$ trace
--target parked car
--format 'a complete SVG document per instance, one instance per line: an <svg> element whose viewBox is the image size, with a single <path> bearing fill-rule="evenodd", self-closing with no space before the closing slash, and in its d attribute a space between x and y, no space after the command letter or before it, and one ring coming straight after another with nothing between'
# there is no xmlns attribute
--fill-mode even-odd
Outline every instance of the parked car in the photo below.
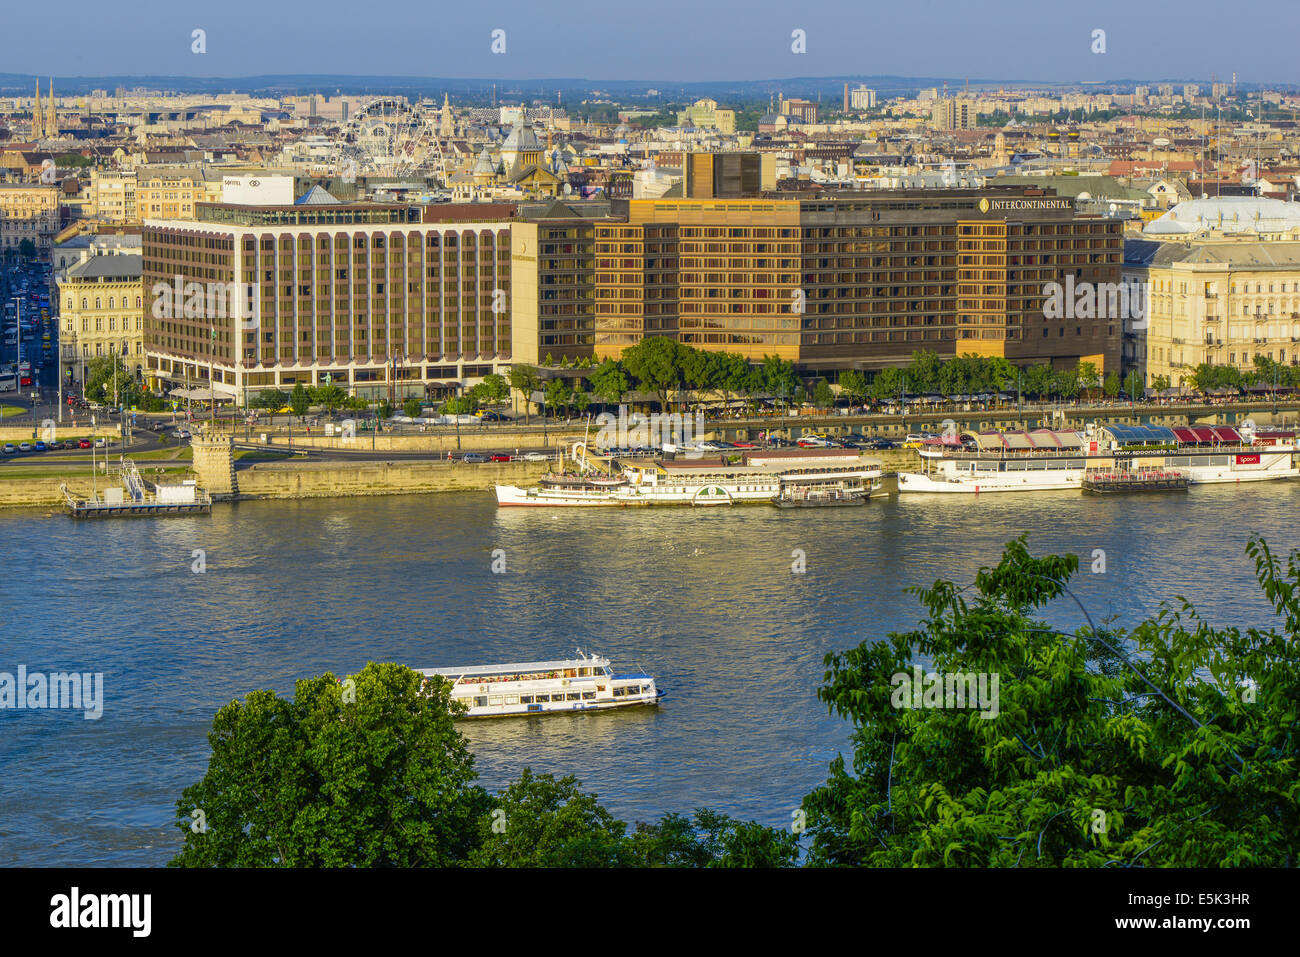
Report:
<svg viewBox="0 0 1300 957"><path fill-rule="evenodd" d="M549 460L549 456L544 453L535 451L524 454L522 458L526 462L545 462Z"/></svg>
<svg viewBox="0 0 1300 957"><path fill-rule="evenodd" d="M34 451L39 452L44 452L48 450L49 446L43 441L38 441L34 445Z"/></svg>
<svg viewBox="0 0 1300 957"><path fill-rule="evenodd" d="M32 451L33 449L31 444L25 441L20 444L18 448L19 452L27 453Z"/></svg>
<svg viewBox="0 0 1300 957"><path fill-rule="evenodd" d="M495 462L508 462L512 460L512 455L505 453L493 453L490 457L490 461Z"/></svg>
<svg viewBox="0 0 1300 957"><path fill-rule="evenodd" d="M90 449L92 445L91 441L87 439L81 439L77 441L77 447L80 449Z"/></svg>
<svg viewBox="0 0 1300 957"><path fill-rule="evenodd" d="M107 448L107 439L104 437L98 437L94 439L94 448Z"/></svg>
<svg viewBox="0 0 1300 957"><path fill-rule="evenodd" d="M464 455L462 461L467 464L482 464L488 462L488 458L485 454L471 452Z"/></svg>
<svg viewBox="0 0 1300 957"><path fill-rule="evenodd" d="M17 447L12 443L5 443L2 450L3 454L10 455L17 453Z"/></svg>

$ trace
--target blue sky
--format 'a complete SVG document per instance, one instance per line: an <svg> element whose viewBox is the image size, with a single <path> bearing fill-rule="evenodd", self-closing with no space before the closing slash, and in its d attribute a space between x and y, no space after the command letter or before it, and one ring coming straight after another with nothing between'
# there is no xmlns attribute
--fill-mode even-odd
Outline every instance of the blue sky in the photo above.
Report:
<svg viewBox="0 0 1300 957"><path fill-rule="evenodd" d="M63 0L55 5L6 3L0 10L0 72L71 76L126 74L234 76L269 73L383 74L494 79L551 78L678 80L740 80L850 74L890 74L1073 82L1125 78L1228 78L1235 69L1241 82L1299 83L1295 43L1300 16L1298 0L1259 0L1246 6L1197 0L1172 3L1147 0L894 0L888 4L872 0L566 0L447 3L441 0ZM490 49L492 30L506 30L506 53L495 56ZM192 30L206 30L207 53L191 53ZM1091 53L1093 29L1106 30L1106 54ZM791 32L805 30L807 53L791 53Z"/></svg>

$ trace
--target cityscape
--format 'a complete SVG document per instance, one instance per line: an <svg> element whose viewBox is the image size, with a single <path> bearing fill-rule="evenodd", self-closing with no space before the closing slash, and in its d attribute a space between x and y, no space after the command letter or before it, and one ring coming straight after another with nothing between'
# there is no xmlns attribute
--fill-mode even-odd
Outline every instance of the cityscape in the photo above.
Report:
<svg viewBox="0 0 1300 957"><path fill-rule="evenodd" d="M0 647L0 865L76 870L36 921L54 928L110 927L90 876L99 868L919 868L1176 869L1225 894L1197 903L1176 880L1114 883L1094 928L1250 929L1256 910L1241 873L1300 863L1296 730L1300 441L1300 87L1281 43L1296 14L1275 3L1249 31L1196 32L1108 2L1086 16L1005 1L978 15L945 0L923 5L934 30L892 9L854 35L857 14L727 4L697 13L672 0L639 38L627 12L575 33L526 10L439 13L385 0L349 27L323 20L287 40L306 4L265 11L264 31L237 41L232 20L256 7L160 14L139 31L78 0L84 33L47 47L36 12L0 13L13 38L0 45L0 591L10 608ZM132 899L119 926L149 936L148 904ZM1014 885L1051 911L1051 883Z"/></svg>

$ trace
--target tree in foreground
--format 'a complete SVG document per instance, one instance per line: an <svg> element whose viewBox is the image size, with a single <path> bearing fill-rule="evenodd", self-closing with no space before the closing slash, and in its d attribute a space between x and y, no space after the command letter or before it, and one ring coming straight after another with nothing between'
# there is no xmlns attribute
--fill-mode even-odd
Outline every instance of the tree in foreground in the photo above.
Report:
<svg viewBox="0 0 1300 957"><path fill-rule="evenodd" d="M343 685L330 674L297 682L292 701L264 689L220 709L208 738L213 751L205 778L185 790L176 808L185 843L172 865L195 867L228 866L445 866L462 861L473 844L479 820L487 811L487 794L475 784L474 759L453 724L449 684L435 678L421 694L421 675L400 665L372 663Z"/></svg>
<svg viewBox="0 0 1300 957"><path fill-rule="evenodd" d="M1297 704L1300 698L1300 568L1293 553L1284 570L1259 539L1247 546L1263 590L1284 630L1212 628L1185 601L1126 632L1090 624L1073 634L1060 633L1033 615L1051 600L1068 595L1066 582L1079 566L1076 556L1031 557L1022 538L1008 546L998 566L980 571L971 594L946 580L916 591L928 615L916 630L828 656L823 701L854 723L852 765L837 757L827 782L804 800L813 842L808 859L814 864L888 866L1295 866L1300 845L1300 788ZM987 677L979 710L949 694L948 676ZM914 688L914 661L945 680Z"/></svg>

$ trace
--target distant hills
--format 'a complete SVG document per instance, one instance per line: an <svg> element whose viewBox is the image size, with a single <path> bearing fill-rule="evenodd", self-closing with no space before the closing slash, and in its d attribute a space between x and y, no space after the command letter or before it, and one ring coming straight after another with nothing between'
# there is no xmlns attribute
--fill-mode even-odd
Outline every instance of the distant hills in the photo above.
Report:
<svg viewBox="0 0 1300 957"><path fill-rule="evenodd" d="M495 81L497 101L544 100L554 102L558 93L562 106L603 93L627 101L643 98L652 103L711 97L723 101L764 100L776 94L838 102L844 84L869 86L884 96L906 95L925 88L945 86L955 94L968 86L973 93L1006 86L1033 86L1039 89L1130 92L1135 83L1186 82L1205 84L1204 78L1063 83L1028 80L1001 80L883 75L839 76L681 83L667 80L603 80L564 78ZM331 74L273 74L239 77L190 77L141 74L87 77L53 77L57 95L83 95L100 88L111 95L118 87L156 89L184 93L236 93L269 95L320 94L390 94L410 96L440 96L444 91L461 100L488 101L493 93L494 80L400 76L355 76ZM36 77L30 74L0 73L0 96L32 94ZM1258 89L1262 85L1240 83L1238 91ZM658 90L658 96L646 96L648 90ZM41 76L43 89L49 78Z"/></svg>

